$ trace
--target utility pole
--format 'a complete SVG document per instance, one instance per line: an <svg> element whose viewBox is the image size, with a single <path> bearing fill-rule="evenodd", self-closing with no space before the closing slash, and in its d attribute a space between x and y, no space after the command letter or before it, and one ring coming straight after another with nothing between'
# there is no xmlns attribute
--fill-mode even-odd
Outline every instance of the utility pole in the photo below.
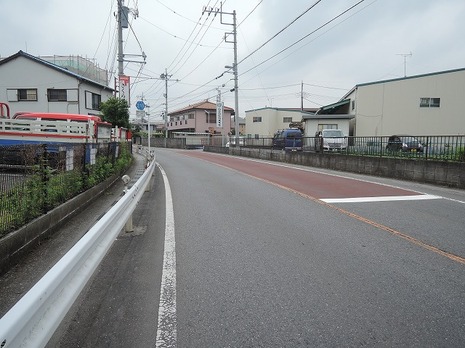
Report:
<svg viewBox="0 0 465 348"><path fill-rule="evenodd" d="M303 81L301 81L301 109L302 113L304 109L303 102Z"/></svg>
<svg viewBox="0 0 465 348"><path fill-rule="evenodd" d="M233 69L234 79L235 106L235 144L238 148L239 144L239 110L238 87L238 79L237 56L237 36L236 13L235 9L232 13L228 12L223 12L221 2L221 6L220 10L211 8L204 7L203 12L213 13L211 12L220 13L220 20L221 24L230 25L234 27L232 33L225 33L224 41L228 43L233 43L234 51L234 61L232 66L226 66L224 68ZM223 22L223 15L233 15L233 23ZM228 34L233 34L233 41L228 41L227 38Z"/></svg>
<svg viewBox="0 0 465 348"><path fill-rule="evenodd" d="M122 0L118 0L117 2L118 6L117 18L118 24L118 59L117 57L118 63L118 77L120 77L124 75L123 59L124 59L123 48L123 37L122 33L123 33L122 19L123 9Z"/></svg>
<svg viewBox="0 0 465 348"><path fill-rule="evenodd" d="M168 75L167 72L167 68L165 68L165 73L164 73L160 75L160 79L164 80L165 82L165 91L164 95L165 99L165 115L164 119L165 131L165 149L167 145L168 131L168 79L169 81L172 75Z"/></svg>
<svg viewBox="0 0 465 348"><path fill-rule="evenodd" d="M123 51L123 29L129 28L129 24L128 17L129 13L133 14L134 18L138 17L139 13L137 9L130 9L126 6L123 5L124 0L117 0L117 13L118 35L118 51L117 55L118 69L118 81L119 97L126 100L130 106L130 77L124 74L124 62L132 62L136 63L145 64L146 56L143 51L141 55L135 54L126 54L126 56L131 56L142 57L144 61L134 61L125 59L125 55Z"/></svg>

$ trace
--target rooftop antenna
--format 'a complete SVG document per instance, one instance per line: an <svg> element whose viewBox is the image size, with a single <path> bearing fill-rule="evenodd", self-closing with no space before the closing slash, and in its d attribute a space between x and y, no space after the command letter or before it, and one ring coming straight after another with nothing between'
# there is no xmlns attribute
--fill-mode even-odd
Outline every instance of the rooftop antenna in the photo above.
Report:
<svg viewBox="0 0 465 348"><path fill-rule="evenodd" d="M407 54L403 53L405 54L396 54L402 56L404 61L404 77L408 76L406 74L406 59L407 57L411 57L412 56L412 52L411 52Z"/></svg>

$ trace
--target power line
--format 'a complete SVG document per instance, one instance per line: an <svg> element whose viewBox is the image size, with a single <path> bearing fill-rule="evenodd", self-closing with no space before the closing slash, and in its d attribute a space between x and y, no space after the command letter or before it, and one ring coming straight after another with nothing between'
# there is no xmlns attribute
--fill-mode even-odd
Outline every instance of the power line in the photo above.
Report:
<svg viewBox="0 0 465 348"><path fill-rule="evenodd" d="M213 53L218 49L226 38L228 34L226 34L225 38L222 38L221 40L215 48L213 48L211 52L205 56L205 58L190 72L182 78L181 77L181 81L190 75L195 71L204 63L210 58L211 58ZM241 23L242 24L256 9L262 2L264 0L260 0L258 4L253 8ZM204 87L213 81L215 81L218 77L214 79L209 81L203 85L193 90L192 93ZM178 98L186 97L185 96L192 92L189 92ZM198 23L200 23L202 16L199 19ZM223 1L223 6L226 2L227 1ZM217 0L214 6L219 2ZM209 6L210 0L207 6ZM178 53L177 57L178 57L180 53Z"/></svg>
<svg viewBox="0 0 465 348"><path fill-rule="evenodd" d="M243 75L260 66L279 55L297 44L305 39L309 36L320 30L348 12L366 0L360 0L360 1L350 7L325 23L295 42L283 49L277 53L258 64L246 71L241 74L242 75Z"/></svg>
<svg viewBox="0 0 465 348"><path fill-rule="evenodd" d="M313 39L304 44L298 48L292 51L287 55L283 57L279 60L268 66L267 69L268 69L274 65L282 61L299 50L311 43L337 26L340 25L355 15L364 10L368 7L375 3L375 2L379 0L372 0L372 2L368 4L364 7L353 13L336 24ZM338 89L347 91L348 88L336 88ZM322 86L320 87L327 88L331 88ZM314 87L318 87L320 86L316 86ZM263 72L264 70L260 71Z"/></svg>
<svg viewBox="0 0 465 348"><path fill-rule="evenodd" d="M247 59L271 41L288 28L300 18L309 11L322 1L323 0L318 0L306 10L292 21L274 35L264 43L244 58L240 61L239 60L238 65Z"/></svg>
<svg viewBox="0 0 465 348"><path fill-rule="evenodd" d="M212 18L209 25L208 26L199 41L200 42L201 42L205 36L214 20L216 16L216 13ZM186 63L193 54L198 46L196 46L185 60ZM174 72L177 73L183 67L185 63L180 67ZM187 75L188 76L195 71L198 67L198 66ZM197 34L200 34L200 30L199 33ZM208 16L207 19L205 21L208 19ZM187 49L186 52L187 54Z"/></svg>
<svg viewBox="0 0 465 348"><path fill-rule="evenodd" d="M175 70L176 68L181 62L184 57L190 49L192 47L192 43L191 43L183 54L179 60L171 69L171 70ZM206 23L210 14L204 19L204 24L202 24L192 41L193 43L202 30ZM168 68L170 68L174 63L181 53L185 46L185 43L183 46L172 62L169 66ZM202 12L202 13L198 21L198 25L200 25L200 22L205 12ZM192 36L196 29L197 25L196 26L192 31L188 39ZM205 32L208 31L208 26ZM195 47L194 49L191 54L195 51ZM219 0L217 0L215 4L215 6L218 1ZM179 71L179 68L178 70L175 71Z"/></svg>

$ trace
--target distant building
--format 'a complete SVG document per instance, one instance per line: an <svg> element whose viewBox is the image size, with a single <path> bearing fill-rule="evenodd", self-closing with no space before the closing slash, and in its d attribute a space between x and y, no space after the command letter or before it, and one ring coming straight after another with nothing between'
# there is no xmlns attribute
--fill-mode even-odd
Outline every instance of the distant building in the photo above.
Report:
<svg viewBox="0 0 465 348"><path fill-rule="evenodd" d="M186 107L168 114L168 132L189 132L202 133L221 134L226 135L231 132L231 115L235 114L232 108L225 106L223 112L222 127L218 127L216 109L216 103L212 103L207 100Z"/></svg>
<svg viewBox="0 0 465 348"><path fill-rule="evenodd" d="M114 90L102 82L98 82L83 76L45 60L21 51L0 61L0 102L8 103L11 115L20 112L55 112L99 115L100 104L113 96Z"/></svg>
<svg viewBox="0 0 465 348"><path fill-rule="evenodd" d="M426 135L465 135L465 125L464 101L465 93L465 68L381 81L358 84L341 99L340 103L344 103L347 112L354 116L351 122L351 135L362 136L387 136L395 134Z"/></svg>
<svg viewBox="0 0 465 348"><path fill-rule="evenodd" d="M302 111L301 109L286 108L264 107L264 108L249 110L245 111L246 133L248 137L272 137L277 130L289 128L290 123L299 123L305 115L310 115L315 113L317 109L313 108L306 108Z"/></svg>

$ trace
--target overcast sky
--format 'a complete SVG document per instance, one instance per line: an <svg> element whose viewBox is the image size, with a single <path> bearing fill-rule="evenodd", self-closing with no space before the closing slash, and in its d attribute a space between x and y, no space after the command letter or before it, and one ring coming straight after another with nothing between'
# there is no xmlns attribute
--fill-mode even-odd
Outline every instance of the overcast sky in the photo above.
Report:
<svg viewBox="0 0 465 348"><path fill-rule="evenodd" d="M356 84L400 77L415 75L465 67L465 0L310 0L225 0L223 4L223 23L233 23L232 11L236 12L238 28L237 34L239 83L239 114L243 117L244 111L267 106L297 108L301 106L301 84L303 83L304 107L318 107L336 102ZM157 120L164 107L164 82L159 79L166 68L170 77L168 92L168 108L170 112L206 99L214 102L219 87L226 105L234 108L233 73L224 73L234 60L233 44L224 40L225 33L231 33L233 26L221 23L220 17L203 11L204 6L214 12L221 4L214 0L125 0L124 4L139 14L138 18L130 17L130 29L124 29L124 51L128 60L140 61L142 52L146 54L146 65L128 61L124 65L124 73L132 78L131 99L131 113L135 113L134 103L143 96L150 109L153 119ZM22 50L34 55L78 55L92 59L101 67L117 73L116 50L116 20L114 16L118 0L0 0L2 7L0 18L2 37L0 56L6 57ZM227 41L233 41L233 36L228 36Z"/></svg>

